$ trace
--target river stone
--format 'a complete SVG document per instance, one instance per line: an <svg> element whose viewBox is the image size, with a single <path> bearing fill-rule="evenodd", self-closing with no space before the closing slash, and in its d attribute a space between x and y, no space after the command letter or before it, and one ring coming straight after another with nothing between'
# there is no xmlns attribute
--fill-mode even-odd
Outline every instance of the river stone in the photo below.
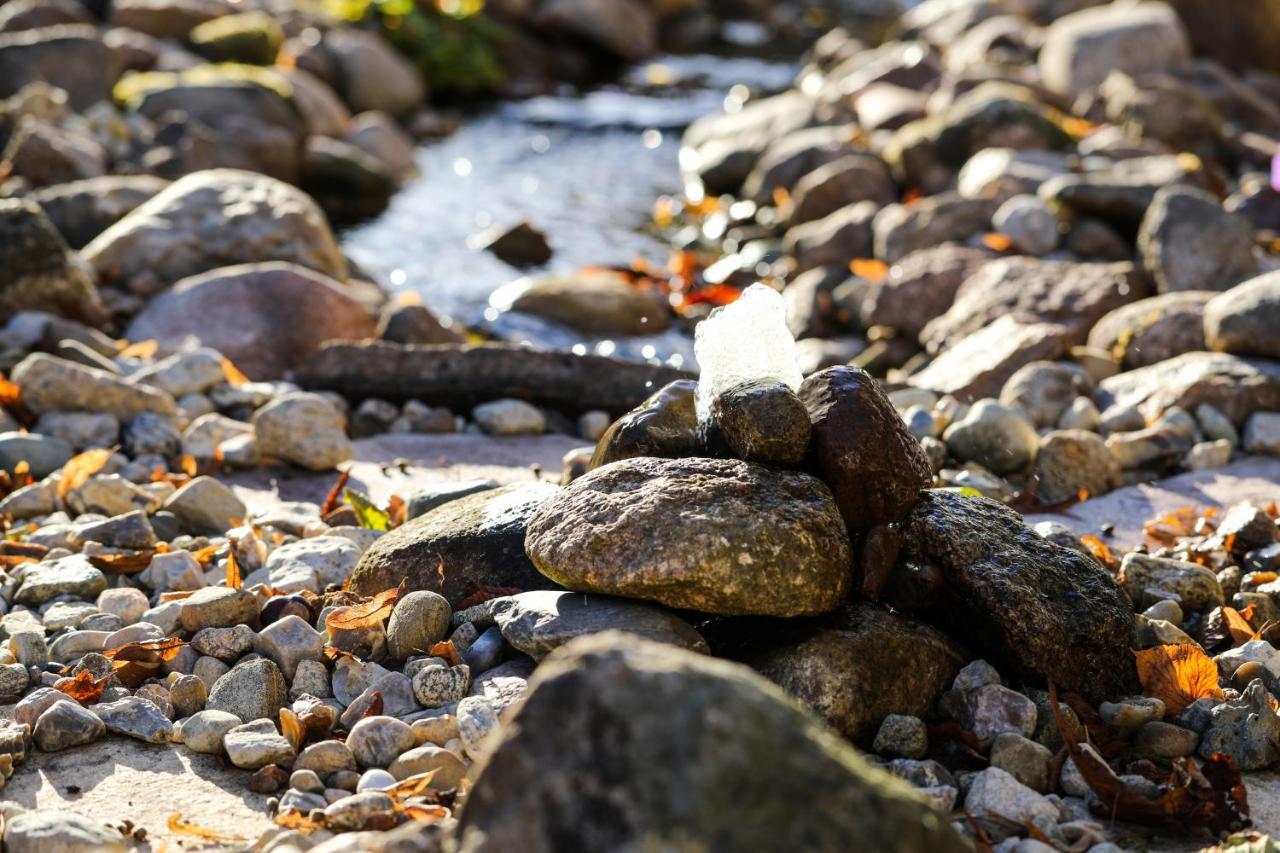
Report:
<svg viewBox="0 0 1280 853"><path fill-rule="evenodd" d="M298 392L279 397L254 413L253 420L259 453L315 471L327 471L352 457L352 445L345 432L345 418L327 398L317 394Z"/></svg>
<svg viewBox="0 0 1280 853"><path fill-rule="evenodd" d="M696 458L669 460L640 457L597 468L565 487L539 508L529 523L526 551L540 572L567 588L656 601L669 606L722 614L803 615L828 611L843 598L850 585L851 547L830 491L816 478L735 460Z"/></svg>
<svg viewBox="0 0 1280 853"><path fill-rule="evenodd" d="M691 380L678 380L661 388L643 403L614 422L599 440L590 463L591 469L622 459L644 456L667 458L679 458L698 454L700 448L695 407L696 382Z"/></svg>
<svg viewBox="0 0 1280 853"><path fill-rule="evenodd" d="M1092 380L1084 369L1074 363L1034 362L1021 368L1012 375L1001 391L999 401L1002 405L1016 407L1025 412L1037 428L1051 427L1057 424L1063 414L1080 395L1088 396L1092 391Z"/></svg>
<svg viewBox="0 0 1280 853"><path fill-rule="evenodd" d="M425 654L437 643L443 640L448 633L452 611L447 600L439 594L424 590L417 590L407 594L397 601L388 622L386 631L388 651L391 657L402 661L413 655Z"/></svg>
<svg viewBox="0 0 1280 853"><path fill-rule="evenodd" d="M1024 525L1019 514L990 499L930 490L904 520L901 560L937 565L945 581L939 599L930 612L930 622L953 631L989 660L1006 663L1018 676L1036 681L1052 680L1061 690L1077 691L1093 701L1135 691L1136 672L1129 646L1133 617L1133 606L1121 587L1099 563L1081 553L1049 542Z"/></svg>
<svg viewBox="0 0 1280 853"><path fill-rule="evenodd" d="M432 709L458 702L467 695L470 684L470 668L466 665L448 666L437 663L431 663L417 671L412 678L412 692L418 704L425 708Z"/></svg>
<svg viewBox="0 0 1280 853"><path fill-rule="evenodd" d="M1253 680L1239 698L1219 704L1210 711L1208 726L1200 738L1199 753L1204 759L1220 753L1230 756L1236 769L1246 771L1263 769L1280 759L1280 718L1270 709L1268 693L1261 678Z"/></svg>
<svg viewBox="0 0 1280 853"><path fill-rule="evenodd" d="M541 589L553 588L553 584L538 572L525 554L526 525L540 505L559 490L555 485L539 482L492 489L455 499L399 527L379 539L365 552L350 579L351 591L369 596L398 585L402 579L407 579L409 590L429 590L441 593L454 608L471 592L473 585Z"/></svg>
<svg viewBox="0 0 1280 853"><path fill-rule="evenodd" d="M1208 349L1206 343L1205 316L1207 305L1215 296L1214 292L1206 290L1183 290L1145 298L1113 310L1101 318L1090 331L1087 341L1089 347L1107 351L1120 360L1122 368L1129 370L1157 363L1185 353Z"/></svg>
<svg viewBox="0 0 1280 853"><path fill-rule="evenodd" d="M1089 8L1060 17L1047 29L1039 56L1039 68L1045 85L1054 90L1070 94L1079 94L1100 84L1114 70L1132 74L1166 71L1190 58L1190 46L1185 28L1169 6L1160 2L1144 2L1130 5Z"/></svg>
<svg viewBox="0 0 1280 853"><path fill-rule="evenodd" d="M1280 358L1280 344L1275 339L1274 332L1280 322L1280 271L1273 271L1250 279L1211 299L1204 307L1204 331L1208 349L1240 355Z"/></svg>
<svg viewBox="0 0 1280 853"><path fill-rule="evenodd" d="M111 225L165 188L168 182L152 175L110 175L60 184L40 189L32 195L58 231L72 248L81 248Z"/></svg>
<svg viewBox="0 0 1280 853"><path fill-rule="evenodd" d="M68 105L77 112L85 110L97 103L110 100L111 89L122 69L122 58L105 43L101 32L97 27L86 25L61 25L10 33L0 33L0 98L9 98L31 82L40 81L66 92Z"/></svg>
<svg viewBox="0 0 1280 853"><path fill-rule="evenodd" d="M347 265L324 216L314 201L299 189L264 175L232 169L218 169L196 172L179 179L99 235L83 251L83 256L98 273L128 279L145 272L156 276L166 285L212 269L250 262L283 261L297 264L342 281L346 279Z"/></svg>
<svg viewBox="0 0 1280 853"><path fill-rule="evenodd" d="M375 110L401 116L421 106L425 93L423 82L413 65L396 51L386 39L375 33L349 27L334 27L325 32L323 45L335 65L334 84L346 103L356 113Z"/></svg>
<svg viewBox="0 0 1280 853"><path fill-rule="evenodd" d="M316 742L304 748L298 755L293 765L296 770L310 770L324 777L343 770L356 771L356 762L349 747L343 741L329 740Z"/></svg>
<svg viewBox="0 0 1280 853"><path fill-rule="evenodd" d="M559 275L519 279L497 290L490 298L490 305L500 311L515 311L539 317L584 333L600 336L657 334L667 330L671 321L671 313L654 295L630 285L620 275L610 272L589 272L569 276Z"/></svg>
<svg viewBox="0 0 1280 853"><path fill-rule="evenodd" d="M539 661L557 648L578 637L613 629L651 640L705 653L708 645L688 623L676 616L658 608L619 598L554 591L533 591L489 601L487 607L507 644Z"/></svg>
<svg viewBox="0 0 1280 853"><path fill-rule="evenodd" d="M163 508L176 516L186 531L195 534L207 534L220 535L246 518L247 510L244 504L227 485L209 476L199 476L184 485L166 499Z"/></svg>
<svg viewBox="0 0 1280 853"><path fill-rule="evenodd" d="M75 454L73 446L63 439L55 436L28 432L15 431L0 432L0 469L12 473L20 462L26 462L29 474L34 478L43 478L61 469Z"/></svg>
<svg viewBox="0 0 1280 853"><path fill-rule="evenodd" d="M14 599L17 603L32 606L40 605L57 596L67 595L92 602L107 586L106 576L81 555L73 555L29 565Z"/></svg>
<svg viewBox="0 0 1280 853"><path fill-rule="evenodd" d="M219 710L201 710L181 722L178 731L182 743L195 752L214 754L221 752L223 740L227 732L243 723L238 716Z"/></svg>
<svg viewBox="0 0 1280 853"><path fill-rule="evenodd" d="M6 821L4 831L5 850L9 853L117 853L124 853L131 848L122 834L114 827L104 825L72 812L55 809L41 808L10 815Z"/></svg>
<svg viewBox="0 0 1280 853"><path fill-rule="evenodd" d="M1099 404L1105 410L1137 409L1149 422L1158 419L1166 410L1176 406L1189 412L1206 403L1217 409L1234 423L1240 423L1257 410L1280 410L1280 364L1266 359L1246 358L1223 353L1191 352L1174 358L1102 380L1096 396Z"/></svg>
<svg viewBox="0 0 1280 853"><path fill-rule="evenodd" d="M798 394L808 410L812 428L808 458L810 466L830 487L849 533L896 520L913 505L920 491L932 481L929 463L918 440L912 435L883 391L871 376L858 368L831 367L810 376L802 384Z"/></svg>
<svg viewBox="0 0 1280 853"><path fill-rule="evenodd" d="M397 781L422 773L435 772L430 783L431 788L439 790L456 789L466 774L467 767L457 755L436 745L428 744L411 749L392 762L388 770Z"/></svg>
<svg viewBox="0 0 1280 853"><path fill-rule="evenodd" d="M46 709L38 718L33 729L33 739L36 746L43 751L52 752L91 742L102 736L106 730L105 723L91 711L70 700L55 703Z"/></svg>
<svg viewBox="0 0 1280 853"><path fill-rule="evenodd" d="M966 198L954 192L945 192L937 195L925 197L910 205L892 204L881 209L872 222L875 256L889 263L894 263L913 252L945 243L961 243L989 229L996 206L991 200Z"/></svg>
<svg viewBox="0 0 1280 853"><path fill-rule="evenodd" d="M1122 471L1104 440L1095 433L1083 430L1071 429L1048 432L1042 437L1035 461L1034 474L1039 488L1038 497L1042 504L1051 505L1078 500L1107 493L1122 483Z"/></svg>
<svg viewBox="0 0 1280 853"><path fill-rule="evenodd" d="M810 434L810 421L805 405L788 386L781 382L761 380L741 384L728 389L716 396L711 405L711 418L721 437L735 456L746 461L783 465L795 465L802 461L808 446Z"/></svg>
<svg viewBox="0 0 1280 853"><path fill-rule="evenodd" d="M108 372L42 353L34 353L14 367L10 379L21 388L23 406L38 414L53 411L86 411L110 414L121 420L129 420L141 413L151 411L166 415L176 414L177 406L171 396L145 384L132 384Z"/></svg>
<svg viewBox="0 0 1280 853"><path fill-rule="evenodd" d="M1245 217L1224 211L1216 199L1203 190L1174 185L1157 192L1143 219L1137 238L1137 246L1145 268L1161 292L1196 290L1225 291L1258 272L1258 265L1253 255L1253 227Z"/></svg>
<svg viewBox="0 0 1280 853"><path fill-rule="evenodd" d="M271 764L287 767L293 763L295 753L290 741L278 732L272 719L258 719L235 727L227 732L223 739L223 746L232 764L242 769L255 770Z"/></svg>
<svg viewBox="0 0 1280 853"><path fill-rule="evenodd" d="M518 849L534 852L568 849L611 850L679 846L754 850L765 840L776 849L835 850L840 849L961 851L968 846L909 786L871 767L774 686L741 666L618 633L577 639L551 655L531 682L530 690L481 768L458 827L459 850ZM791 792L787 802L805 802L807 819L796 821L791 806L778 799L778 790ZM758 772L763 760L771 771Z"/></svg>
<svg viewBox="0 0 1280 853"><path fill-rule="evenodd" d="M277 665L273 661L263 658L257 658L240 663L219 677L210 690L206 704L207 709L230 712L246 722L264 718L274 719L287 700L287 684Z"/></svg>
<svg viewBox="0 0 1280 853"><path fill-rule="evenodd" d="M85 265L76 258L38 205L29 199L0 199L0 292L0 317L8 317L21 310L43 310L89 320L100 319L104 307Z"/></svg>
<svg viewBox="0 0 1280 853"><path fill-rule="evenodd" d="M106 702L95 704L91 710L102 720L109 732L125 735L147 743L162 744L169 742L173 729L172 724L157 705L146 699L138 696L128 696L113 702Z"/></svg>
<svg viewBox="0 0 1280 853"><path fill-rule="evenodd" d="M416 747L416 739L410 726L400 720L387 716L370 716L359 720L350 730L346 743L360 768L387 768L398 756Z"/></svg>
<svg viewBox="0 0 1280 853"><path fill-rule="evenodd" d="M1135 611L1151 603L1143 591L1155 589L1178 595L1181 607L1190 610L1205 610L1223 603L1225 596L1217 575L1210 569L1195 563L1133 552L1125 556L1120 567L1119 581L1132 600Z"/></svg>
<svg viewBox="0 0 1280 853"><path fill-rule="evenodd" d="M830 725L851 740L869 743L887 714L926 717L935 699L950 685L967 656L942 633L922 623L896 615L872 603L859 601L846 604L804 628L804 635L748 659L748 664L822 716Z"/></svg>
<svg viewBox="0 0 1280 853"><path fill-rule="evenodd" d="M985 398L973 405L963 419L952 424L943 435L949 451L958 459L977 463L998 475L1012 474L1027 469L1036 457L1039 441L1035 427L1022 411Z"/></svg>
<svg viewBox="0 0 1280 853"><path fill-rule="evenodd" d="M1057 323L1025 323L1012 316L1004 315L947 347L924 368L912 374L907 381L913 387L949 394L965 401L999 396L1004 385L1021 368L1036 361L1052 361L1066 354L1070 346L1070 333L1067 327Z"/></svg>
<svg viewBox="0 0 1280 853"><path fill-rule="evenodd" d="M241 624L256 625L258 620L258 602L256 596L247 590L222 587L210 587L196 590L192 595L182 600L179 617L183 630L193 634L206 627L228 627Z"/></svg>
<svg viewBox="0 0 1280 853"><path fill-rule="evenodd" d="M306 620L291 614L273 622L258 633L254 641L254 650L275 662L287 680L292 682L299 664L304 660L317 660L321 658L324 646L323 638Z"/></svg>
<svg viewBox="0 0 1280 853"><path fill-rule="evenodd" d="M922 249L909 254L891 266L884 281L870 289L861 306L861 318L865 327L883 325L892 327L910 338L916 338L930 320L943 314L950 308L956 293L965 279L993 257L989 251L959 246L946 245Z"/></svg>

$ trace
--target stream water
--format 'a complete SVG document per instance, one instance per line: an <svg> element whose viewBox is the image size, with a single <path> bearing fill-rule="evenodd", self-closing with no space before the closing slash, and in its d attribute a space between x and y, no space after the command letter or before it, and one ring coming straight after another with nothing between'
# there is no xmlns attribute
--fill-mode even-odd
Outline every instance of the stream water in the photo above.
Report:
<svg viewBox="0 0 1280 853"><path fill-rule="evenodd" d="M433 310L505 339L646 359L687 363L691 356L691 340L676 331L643 339L597 340L530 318L502 315L488 308L488 297L498 287L526 273L572 272L585 266L629 263L639 258L662 266L670 248L646 230L656 197L680 191L677 159L681 130L698 117L786 87L798 69L793 63L700 55L663 57L632 69L620 84L581 95L546 96L507 104L467 117L454 135L417 151L420 176L399 192L383 215L344 234L344 249L392 292L413 291ZM546 234L555 255L544 268L516 270L477 246L477 236L495 226L507 227L526 220Z"/></svg>

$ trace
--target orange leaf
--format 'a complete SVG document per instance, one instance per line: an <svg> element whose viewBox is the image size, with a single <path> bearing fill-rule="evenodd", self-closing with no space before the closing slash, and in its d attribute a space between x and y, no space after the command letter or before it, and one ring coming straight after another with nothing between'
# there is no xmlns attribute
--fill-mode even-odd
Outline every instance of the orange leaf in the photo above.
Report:
<svg viewBox="0 0 1280 853"><path fill-rule="evenodd" d="M1243 612L1231 607L1222 606L1222 614L1234 647L1239 646L1256 638L1256 633L1249 621L1252 617L1256 604L1249 604Z"/></svg>
<svg viewBox="0 0 1280 853"><path fill-rule="evenodd" d="M104 467L111 457L112 450L99 448L85 451L71 458L63 467L60 481L58 485L58 496L64 499L70 491L82 485L92 476Z"/></svg>
<svg viewBox="0 0 1280 853"><path fill-rule="evenodd" d="M320 515L323 518L339 508L343 491L349 481L350 475L350 469L341 471L334 485L330 490L321 506Z"/></svg>
<svg viewBox="0 0 1280 853"><path fill-rule="evenodd" d="M110 674L99 680L94 678L92 673L87 669L83 669L68 682L55 684L55 689L66 694L73 699L86 707L99 701L104 690L106 682L110 679Z"/></svg>
<svg viewBox="0 0 1280 853"><path fill-rule="evenodd" d="M304 728L297 714L290 709L281 707L280 712L280 726L282 734L291 744L296 752L300 749L305 737Z"/></svg>
<svg viewBox="0 0 1280 853"><path fill-rule="evenodd" d="M438 768L426 772L410 776L404 779L391 787L384 790L386 794L394 799L399 800L422 795L431 787L430 783L438 772Z"/></svg>
<svg viewBox="0 0 1280 853"><path fill-rule="evenodd" d="M210 545L192 552L190 552L192 557L203 567L207 566L214 557L220 546L216 545Z"/></svg>
<svg viewBox="0 0 1280 853"><path fill-rule="evenodd" d="M292 829L304 833L310 833L324 828L324 823L296 810L289 810L276 815L274 822L278 825L287 829Z"/></svg>
<svg viewBox="0 0 1280 853"><path fill-rule="evenodd" d="M2 376L0 376L0 405L8 407L14 407L18 405L20 401L20 387Z"/></svg>
<svg viewBox="0 0 1280 853"><path fill-rule="evenodd" d="M189 477L193 478L197 476L199 468L197 462L193 456L189 454L185 454L180 457L178 464L181 471Z"/></svg>
<svg viewBox="0 0 1280 853"><path fill-rule="evenodd" d="M440 805L410 804L401 804L397 803L394 809L397 813L402 814L415 821L434 823L450 817L451 813L449 809Z"/></svg>
<svg viewBox="0 0 1280 853"><path fill-rule="evenodd" d="M172 660L187 643L179 638L173 637L165 639L130 643L123 646L105 651L104 656L112 661L114 674L129 688L136 688L144 681L158 672L162 663Z"/></svg>
<svg viewBox="0 0 1280 853"><path fill-rule="evenodd" d="M1092 535L1085 535L1080 538L1082 543L1089 549L1091 553L1105 565L1109 567L1115 567L1117 560L1106 544L1099 537Z"/></svg>
<svg viewBox="0 0 1280 853"><path fill-rule="evenodd" d="M1012 241L1007 235L997 232L992 232L983 236L982 241L984 245L993 250L999 252L1004 252L1009 250L1013 246Z"/></svg>
<svg viewBox="0 0 1280 853"><path fill-rule="evenodd" d="M233 386L239 386L249 383L251 380L244 374L227 358L223 356L222 364L224 375L228 383Z"/></svg>
<svg viewBox="0 0 1280 853"><path fill-rule="evenodd" d="M127 346L118 353L118 357L127 358L134 358L144 360L152 358L158 350L158 342L154 339L148 339L131 344Z"/></svg>
<svg viewBox="0 0 1280 853"><path fill-rule="evenodd" d="M451 640L445 640L432 646L429 652L430 655L443 658L452 666L456 666L464 663Z"/></svg>
<svg viewBox="0 0 1280 853"><path fill-rule="evenodd" d="M235 547L229 548L226 564L226 586L231 589L240 589L243 585L243 581L239 565L235 555Z"/></svg>
<svg viewBox="0 0 1280 853"><path fill-rule="evenodd" d="M153 557L158 551L153 549L122 553L106 554L87 557L91 564L105 573L121 575L136 574L146 569L150 564Z"/></svg>
<svg viewBox="0 0 1280 853"><path fill-rule="evenodd" d="M37 558L25 555L0 555L0 569L9 569L25 563L34 563L38 562Z"/></svg>
<svg viewBox="0 0 1280 853"><path fill-rule="evenodd" d="M242 842L246 840L240 837L219 833L182 819L180 813L176 812L169 815L167 822L167 829L176 834L193 836L207 841L220 842Z"/></svg>
<svg viewBox="0 0 1280 853"><path fill-rule="evenodd" d="M1218 684L1218 671L1216 665L1197 645L1189 644L1165 645L1134 652L1140 681L1145 695L1163 700L1168 716L1177 716L1191 703L1202 698L1223 698L1223 693Z"/></svg>
<svg viewBox="0 0 1280 853"><path fill-rule="evenodd" d="M397 494L393 494L390 499L387 507L388 521L388 530L394 529L404 523L406 519L407 505L403 499Z"/></svg>
<svg viewBox="0 0 1280 853"><path fill-rule="evenodd" d="M326 627L331 630L335 629L342 630L358 629L365 626L380 625L388 618L397 601L407 590L407 578L396 588L385 590L364 603L330 613L326 619Z"/></svg>
<svg viewBox="0 0 1280 853"><path fill-rule="evenodd" d="M888 266L885 261L874 258L857 258L850 261L849 268L853 274L874 283L882 282L888 274Z"/></svg>

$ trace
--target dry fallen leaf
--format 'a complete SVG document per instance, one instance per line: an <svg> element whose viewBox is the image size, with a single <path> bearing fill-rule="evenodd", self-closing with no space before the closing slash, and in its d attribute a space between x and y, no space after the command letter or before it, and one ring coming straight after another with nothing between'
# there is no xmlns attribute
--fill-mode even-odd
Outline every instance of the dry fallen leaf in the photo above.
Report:
<svg viewBox="0 0 1280 853"><path fill-rule="evenodd" d="M144 360L152 358L158 350L158 342L154 339L148 339L127 345L118 353L116 357L121 358L132 358Z"/></svg>
<svg viewBox="0 0 1280 853"><path fill-rule="evenodd" d="M429 655L443 658L448 662L450 666L456 666L464 663L451 640L446 640L437 643L430 648Z"/></svg>
<svg viewBox="0 0 1280 853"><path fill-rule="evenodd" d="M114 674L128 687L137 688L144 681L158 672L162 663L172 660L187 643L176 636L164 639L129 643L123 646L105 651L104 656L112 661Z"/></svg>
<svg viewBox="0 0 1280 853"><path fill-rule="evenodd" d="M297 714L289 708L280 708L280 726L282 734L290 743L296 751L300 750L305 737L304 728Z"/></svg>
<svg viewBox="0 0 1280 853"><path fill-rule="evenodd" d="M60 498L66 498L70 491L82 485L92 476L104 467L110 458L112 451L108 449L99 448L85 451L71 458L63 467L57 491Z"/></svg>
<svg viewBox="0 0 1280 853"><path fill-rule="evenodd" d="M73 699L86 707L99 701L110 675L105 676L101 679L95 679L93 675L88 669L83 669L69 681L55 684L55 689L66 694Z"/></svg>
<svg viewBox="0 0 1280 853"><path fill-rule="evenodd" d="M240 589L243 585L243 580L238 561L235 555L235 548L231 547L228 551L226 563L226 586L231 589Z"/></svg>
<svg viewBox="0 0 1280 853"><path fill-rule="evenodd" d="M249 383L251 380L232 363L227 357L222 358L222 364L224 375L228 383L233 386L240 386Z"/></svg>
<svg viewBox="0 0 1280 853"><path fill-rule="evenodd" d="M91 564L106 574L119 575L127 575L139 573L149 566L153 557L159 552L156 548L137 551L98 555L88 557Z"/></svg>
<svg viewBox="0 0 1280 853"><path fill-rule="evenodd" d="M431 788L430 783L440 770L436 769L407 777L384 791L389 796L396 800L400 800L421 795Z"/></svg>
<svg viewBox="0 0 1280 853"><path fill-rule="evenodd" d="M396 603L407 590L407 578L396 588L385 590L363 603L339 611L331 612L326 619L326 627L330 630L350 630L368 626L381 625L390 615Z"/></svg>
<svg viewBox="0 0 1280 853"><path fill-rule="evenodd" d="M0 374L0 406L11 407L16 407L20 402L20 387L4 377Z"/></svg>
<svg viewBox="0 0 1280 853"><path fill-rule="evenodd" d="M323 518L339 508L341 504L341 497L350 477L350 470L344 470L340 472L337 480L334 485L329 491L324 501L321 506L320 515Z"/></svg>
<svg viewBox="0 0 1280 853"><path fill-rule="evenodd" d="M1177 716L1191 703L1202 698L1223 698L1223 693L1218 684L1218 670L1213 661L1196 645L1188 643L1177 645L1164 645L1134 652L1144 695L1159 699L1165 703L1167 716Z"/></svg>
<svg viewBox="0 0 1280 853"><path fill-rule="evenodd" d="M323 822L312 818L308 815L295 810L278 813L275 819L275 823L283 828L296 830L305 834L325 828Z"/></svg>
<svg viewBox="0 0 1280 853"><path fill-rule="evenodd" d="M1256 605L1251 603L1245 608L1243 612L1231 607L1225 607L1221 608L1226 627L1232 641L1233 646L1239 646L1256 638L1257 633L1250 623L1253 616Z"/></svg>
<svg viewBox="0 0 1280 853"><path fill-rule="evenodd" d="M1005 252L1012 248L1013 243L1009 236L998 232L992 232L984 235L981 242L987 247L997 252Z"/></svg>
<svg viewBox="0 0 1280 853"><path fill-rule="evenodd" d="M1098 537L1093 535L1085 535L1080 537L1081 541L1098 560L1108 567L1113 567L1117 565L1117 560L1105 542Z"/></svg>
<svg viewBox="0 0 1280 853"><path fill-rule="evenodd" d="M888 266L883 260L872 258L856 258L850 262L849 269L855 275L873 283L883 282L888 273Z"/></svg>
<svg viewBox="0 0 1280 853"><path fill-rule="evenodd" d="M241 837L220 833L182 819L180 813L176 812L169 815L167 822L167 829L176 834L193 836L208 841L233 843L246 841Z"/></svg>

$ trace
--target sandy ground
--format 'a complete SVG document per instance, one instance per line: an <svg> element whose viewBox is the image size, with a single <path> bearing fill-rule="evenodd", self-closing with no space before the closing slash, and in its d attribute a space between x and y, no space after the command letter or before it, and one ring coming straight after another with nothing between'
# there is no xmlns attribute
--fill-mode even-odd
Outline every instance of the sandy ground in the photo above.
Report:
<svg viewBox="0 0 1280 853"><path fill-rule="evenodd" d="M237 848L252 842L270 823L265 814L266 798L247 789L249 774L185 749L146 745L113 737L57 754L35 753L17 770L0 797L34 809L65 808L112 825L127 820L146 828L149 841L141 850L164 851ZM356 442L351 482L380 502L431 482L486 478L505 483L534 480L536 465L545 479L558 479L562 455L583 443L580 439L555 435L497 440L479 435L387 435ZM1116 525L1112 544L1128 546L1141 540L1141 523L1156 514L1187 505L1227 504L1245 499L1266 502L1280 497L1280 459L1246 459L1222 469L1179 476L1158 484L1129 487L1076 506L1063 514L1030 516L1031 522L1053 517L1082 533L1095 533L1104 522ZM335 480L333 473L313 474L279 468L242 472L228 478L252 511L260 511L280 500L321 501ZM1280 771L1246 776L1256 829L1280 836ZM1198 850L1207 843L1154 836L1136 827L1121 840L1126 849L1179 852ZM208 829L243 840L238 843L213 844L169 831L166 824L172 813Z"/></svg>

